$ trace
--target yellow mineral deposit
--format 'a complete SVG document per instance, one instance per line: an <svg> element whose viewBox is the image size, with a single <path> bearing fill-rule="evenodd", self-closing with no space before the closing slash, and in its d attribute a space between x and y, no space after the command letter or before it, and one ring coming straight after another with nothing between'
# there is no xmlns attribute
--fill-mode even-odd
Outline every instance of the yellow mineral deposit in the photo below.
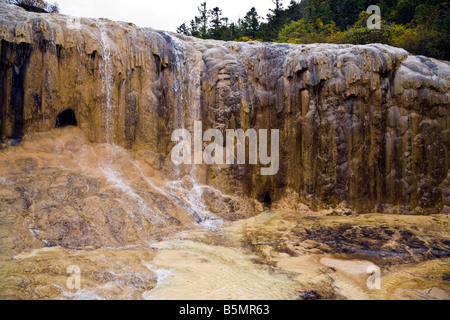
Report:
<svg viewBox="0 0 450 320"><path fill-rule="evenodd" d="M0 0L0 299L450 299L450 236L447 223L450 210L449 112L450 108L450 65L445 61L413 56L404 50L380 44L366 45L243 43L202 40L113 21L31 13ZM216 129L225 136L225 130L280 130L280 166L275 176L260 175L265 164L254 164L246 158L239 164L173 164L170 154L176 144L171 138L174 130L187 130L194 135L194 123L202 123L203 130Z"/></svg>

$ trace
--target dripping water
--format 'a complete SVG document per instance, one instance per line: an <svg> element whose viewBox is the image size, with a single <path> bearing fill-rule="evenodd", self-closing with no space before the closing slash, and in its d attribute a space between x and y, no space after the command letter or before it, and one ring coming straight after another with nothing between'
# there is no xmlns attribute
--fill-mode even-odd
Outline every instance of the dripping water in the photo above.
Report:
<svg viewBox="0 0 450 320"><path fill-rule="evenodd" d="M112 117L111 113L115 108L114 102L112 101L112 97L111 91L113 78L112 74L113 70L112 69L111 54L110 39L107 32L104 22L100 20L96 20L96 24L100 33L101 53L101 57L100 68L102 76L102 83L105 96L105 102L103 105L103 109L105 112L105 133L106 143L112 143Z"/></svg>
<svg viewBox="0 0 450 320"><path fill-rule="evenodd" d="M200 82L201 74L193 58L188 56L188 48L184 42L164 31L162 36L171 44L173 52L173 63L174 83L172 89L175 97L174 110L175 122L179 129L187 129L192 132L194 128L194 122L200 120L200 101L201 95ZM222 220L213 215L205 206L202 198L205 187L198 182L197 175L197 166L193 163L188 170L187 174L183 176L178 165L176 168L176 176L175 180L167 182L168 188L182 200L191 209L187 212L199 219L200 224L208 229L216 230L220 228L222 224Z"/></svg>

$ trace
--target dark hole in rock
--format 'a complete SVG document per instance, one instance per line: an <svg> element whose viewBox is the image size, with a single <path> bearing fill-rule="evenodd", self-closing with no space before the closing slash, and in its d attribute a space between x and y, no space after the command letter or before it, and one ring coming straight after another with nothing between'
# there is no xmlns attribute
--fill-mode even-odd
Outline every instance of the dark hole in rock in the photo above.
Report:
<svg viewBox="0 0 450 320"><path fill-rule="evenodd" d="M267 191L264 195L263 203L264 207L266 210L270 210L272 203L272 199L270 193L270 191Z"/></svg>
<svg viewBox="0 0 450 320"><path fill-rule="evenodd" d="M77 123L74 111L71 109L69 109L62 112L57 116L56 121L56 128L60 128L70 126L77 126Z"/></svg>
<svg viewBox="0 0 450 320"><path fill-rule="evenodd" d="M90 54L87 55L93 60L95 60L97 53L97 51L95 50Z"/></svg>

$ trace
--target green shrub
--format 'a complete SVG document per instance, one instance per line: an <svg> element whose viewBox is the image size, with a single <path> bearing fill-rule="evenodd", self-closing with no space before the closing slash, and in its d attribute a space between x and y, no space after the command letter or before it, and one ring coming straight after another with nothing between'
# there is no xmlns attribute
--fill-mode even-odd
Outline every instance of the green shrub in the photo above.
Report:
<svg viewBox="0 0 450 320"><path fill-rule="evenodd" d="M370 15L363 11L353 26L345 31L339 31L333 20L325 26L319 18L315 23L310 23L305 18L288 24L279 32L278 42L282 42L302 44L321 43L354 44L362 45L373 43L381 43L403 48L413 54L422 55L444 59L450 59L450 53L448 49L450 46L450 17L432 22L422 19L418 21L413 21L405 25L401 24L389 23L382 21L381 25L381 29L372 29L367 28L367 20Z"/></svg>
<svg viewBox="0 0 450 320"><path fill-rule="evenodd" d="M58 13L59 11L59 7L57 3L50 4L47 2L43 0L10 0L7 2L14 4L23 8L28 11L42 13Z"/></svg>
<svg viewBox="0 0 450 320"><path fill-rule="evenodd" d="M299 43L307 44L312 43L324 43L329 42L329 38L338 33L339 31L334 21L333 21L328 24L324 24L320 18L313 23L308 23L306 19L302 19L297 21L293 21L285 26L279 33L278 42Z"/></svg>

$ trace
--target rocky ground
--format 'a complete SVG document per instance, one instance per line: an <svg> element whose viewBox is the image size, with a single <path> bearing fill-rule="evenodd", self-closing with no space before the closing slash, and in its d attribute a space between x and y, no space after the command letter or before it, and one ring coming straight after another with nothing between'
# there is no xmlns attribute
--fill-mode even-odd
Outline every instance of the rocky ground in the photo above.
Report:
<svg viewBox="0 0 450 320"><path fill-rule="evenodd" d="M61 299L90 300L104 299L113 300L131 300L142 299L142 294L154 288L157 282L155 274L145 265L152 260L154 254L150 248L141 249L137 248L124 248L71 250L58 247L30 250L13 257L0 254L0 299L5 300L57 300ZM74 273L68 267L75 266L80 267L81 275L81 289L67 287L69 279Z"/></svg>
<svg viewBox="0 0 450 320"><path fill-rule="evenodd" d="M267 212L253 218L238 222L233 228L241 229L239 238L244 248L257 256L256 262L263 264L274 270L280 269L294 272L301 288L300 298L307 299L450 299L450 235L448 231L448 215L424 216L387 215L373 214L354 216L327 216L322 212L303 211L302 213L284 212L273 213ZM366 268L371 265L381 268L381 290L368 290L366 284L369 275ZM438 295L433 298L432 293Z"/></svg>
<svg viewBox="0 0 450 320"><path fill-rule="evenodd" d="M0 256L0 272L2 279L0 286L0 298L5 299L186 299L298 299L303 300L338 299L450 299L450 255L449 244L450 236L442 222L449 216L440 215L429 217L376 215L348 216L326 216L316 212L266 212L252 218L225 223L224 229L209 230L199 227L174 235L152 245L117 248L94 248L72 249L57 247L25 250L21 253L13 256L4 254ZM67 268L73 265L81 268L81 290L69 289L66 283L70 275ZM381 288L377 290L368 290L369 266L377 266L381 272Z"/></svg>

